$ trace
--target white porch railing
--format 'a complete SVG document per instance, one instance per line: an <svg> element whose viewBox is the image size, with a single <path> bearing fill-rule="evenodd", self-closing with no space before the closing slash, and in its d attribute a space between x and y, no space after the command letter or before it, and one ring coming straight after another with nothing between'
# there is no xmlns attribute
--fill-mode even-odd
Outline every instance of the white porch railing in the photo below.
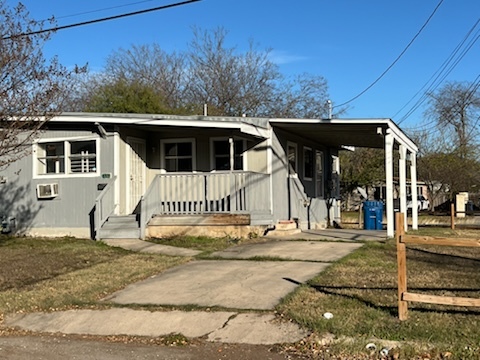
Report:
<svg viewBox="0 0 480 360"><path fill-rule="evenodd" d="M95 234L95 238L98 239L98 233L100 229L109 217L115 210L116 205L115 202L114 184L116 180L114 176L98 196L95 201L94 227Z"/></svg>
<svg viewBox="0 0 480 360"><path fill-rule="evenodd" d="M192 173L172 173L156 175L152 183L142 199L141 210L141 233L145 235L145 227L150 218L154 215L186 215L216 213L232 213L271 212L269 175L260 173L236 171L234 172Z"/></svg>

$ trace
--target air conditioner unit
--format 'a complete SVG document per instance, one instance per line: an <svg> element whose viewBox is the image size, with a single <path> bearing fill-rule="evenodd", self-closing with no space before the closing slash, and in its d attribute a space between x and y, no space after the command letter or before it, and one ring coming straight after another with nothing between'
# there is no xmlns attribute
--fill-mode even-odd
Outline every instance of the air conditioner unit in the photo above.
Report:
<svg viewBox="0 0 480 360"><path fill-rule="evenodd" d="M58 196L58 185L57 183L53 183L51 184L38 184L37 187L37 198L40 199L49 199Z"/></svg>

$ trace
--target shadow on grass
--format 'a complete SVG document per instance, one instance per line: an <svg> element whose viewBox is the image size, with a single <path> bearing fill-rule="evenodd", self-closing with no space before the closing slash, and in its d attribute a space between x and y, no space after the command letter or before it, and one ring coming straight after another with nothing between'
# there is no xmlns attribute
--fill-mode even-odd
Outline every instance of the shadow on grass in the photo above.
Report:
<svg viewBox="0 0 480 360"><path fill-rule="evenodd" d="M359 294L348 293L348 291L364 292L371 291L385 291L396 292L399 290L395 287L367 287L345 286L329 286L304 284L319 292L327 295L338 296L357 301L377 310L386 312L393 316L398 317L398 309L396 306L382 305L367 299ZM480 315L480 310L470 309L461 310L457 308L449 309L438 308L436 309L432 309L420 307L411 308L412 310L423 313L439 313L439 312L447 314L465 314ZM421 292L432 293L438 291L451 291L469 293L478 293L478 288L450 288L418 287L413 287L409 289L413 292ZM294 282L299 285L302 284L288 278L284 279Z"/></svg>

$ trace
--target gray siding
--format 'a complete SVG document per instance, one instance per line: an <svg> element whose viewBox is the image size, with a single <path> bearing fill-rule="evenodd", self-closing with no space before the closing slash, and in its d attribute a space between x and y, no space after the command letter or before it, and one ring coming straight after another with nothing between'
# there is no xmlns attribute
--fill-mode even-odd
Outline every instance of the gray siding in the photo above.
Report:
<svg viewBox="0 0 480 360"><path fill-rule="evenodd" d="M0 175L7 177L7 183L0 185L0 213L16 218L17 229L21 231L28 231L37 228L84 228L84 233L88 234L90 226L89 214L94 206L96 196L99 194L98 185L107 182L99 176L50 176L44 178L40 177L33 179L33 163L36 154L30 154L1 171ZM100 170L99 174L104 173L113 173L113 138L109 137L105 139L99 139L100 157L96 160ZM81 136L92 136L92 131L47 131L42 134L41 139L60 139ZM51 199L38 199L36 192L37 184L48 184L50 183L58 183L59 195Z"/></svg>
<svg viewBox="0 0 480 360"><path fill-rule="evenodd" d="M312 141L279 130L275 130L272 141L273 165L272 171L273 183L274 218L276 221L297 218L301 228L304 229L326 226L328 217L326 200L322 197L316 197L315 182L315 178L309 179L304 179L304 147L308 147L314 151L319 150L324 153L323 170L324 187L326 186L331 170L331 165L329 160L334 150L332 150ZM297 144L297 177L290 177L288 174L288 165L286 150L288 141Z"/></svg>

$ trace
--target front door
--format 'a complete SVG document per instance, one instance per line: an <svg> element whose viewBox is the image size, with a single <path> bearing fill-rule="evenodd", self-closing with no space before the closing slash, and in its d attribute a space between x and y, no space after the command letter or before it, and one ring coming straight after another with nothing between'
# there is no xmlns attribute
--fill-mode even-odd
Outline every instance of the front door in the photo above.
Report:
<svg viewBox="0 0 480 360"><path fill-rule="evenodd" d="M146 166L145 162L146 156L146 144L144 140L130 137L126 139L128 143L127 156L127 171L126 175L127 193L127 213L133 213L135 210L141 198L145 191Z"/></svg>

